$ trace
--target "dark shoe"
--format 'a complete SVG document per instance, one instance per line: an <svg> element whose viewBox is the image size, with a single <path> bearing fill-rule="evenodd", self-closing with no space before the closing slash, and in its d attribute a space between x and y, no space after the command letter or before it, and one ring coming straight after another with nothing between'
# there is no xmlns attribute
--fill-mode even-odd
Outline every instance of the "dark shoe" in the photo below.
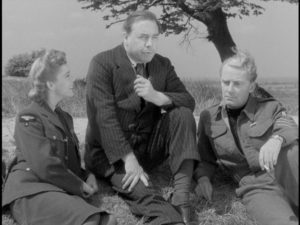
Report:
<svg viewBox="0 0 300 225"><path fill-rule="evenodd" d="M186 205L181 205L177 206L173 205L173 206L180 214L185 225L191 225L190 223L191 219L190 206Z"/></svg>
<svg viewBox="0 0 300 225"><path fill-rule="evenodd" d="M181 206L177 206L177 208L181 215L184 223L187 225L190 225L191 220L191 216L190 207L191 206L185 205Z"/></svg>
<svg viewBox="0 0 300 225"><path fill-rule="evenodd" d="M190 225L191 217L190 208L189 204L179 205L174 204L176 201L177 203L179 198L179 202L182 201L182 197L184 199L187 197L185 196L178 196L174 197L174 193L171 193L167 201L171 203L181 215L182 218L185 225ZM176 198L175 202L174 199L174 198Z"/></svg>
<svg viewBox="0 0 300 225"><path fill-rule="evenodd" d="M175 206L176 210L181 214L182 218L183 221L185 225L197 225L200 223L198 222L192 218L192 216L191 209L189 205L182 205L180 206Z"/></svg>

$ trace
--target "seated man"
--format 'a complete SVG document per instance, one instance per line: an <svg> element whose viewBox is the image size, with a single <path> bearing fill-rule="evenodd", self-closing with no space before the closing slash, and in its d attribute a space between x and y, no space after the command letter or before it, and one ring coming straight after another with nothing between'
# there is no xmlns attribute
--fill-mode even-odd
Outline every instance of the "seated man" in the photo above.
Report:
<svg viewBox="0 0 300 225"><path fill-rule="evenodd" d="M239 185L236 191L237 196L241 198L249 215L261 225L287 225L298 224L298 219L295 213L299 206L298 193L298 128L292 118L288 116L284 107L272 97L254 97L252 93L254 89L257 75L254 60L248 53L237 51L235 55L223 62L220 70L222 93L222 102L205 110L201 114L198 129L198 148L201 160L197 166L194 175L197 181L196 193L211 201L213 191L211 179L217 166L228 172Z"/></svg>
<svg viewBox="0 0 300 225"><path fill-rule="evenodd" d="M196 124L192 113L195 105L194 100L178 77L169 59L156 53L156 46L160 32L160 26L154 14L148 11L137 11L128 16L124 23L124 39L122 44L110 50L101 53L92 58L87 76L87 105L88 125L86 135L86 145L85 162L87 168L95 173L97 177L105 178L110 181L112 186L129 205L131 210L134 214L146 217L153 224L189 224L190 219L189 210L189 193L194 167L194 160L199 160L196 142ZM166 160L167 158L174 176L174 193L170 204L157 191L152 188L147 172Z"/></svg>

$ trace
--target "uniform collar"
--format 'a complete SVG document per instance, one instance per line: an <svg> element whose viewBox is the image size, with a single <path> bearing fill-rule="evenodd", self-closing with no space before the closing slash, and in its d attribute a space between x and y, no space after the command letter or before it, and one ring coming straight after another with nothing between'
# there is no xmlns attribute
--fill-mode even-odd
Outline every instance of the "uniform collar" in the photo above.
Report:
<svg viewBox="0 0 300 225"><path fill-rule="evenodd" d="M246 105L244 109L243 110L244 113L246 114L250 121L254 121L256 109L257 103L256 98L251 95L253 94L250 94Z"/></svg>
<svg viewBox="0 0 300 225"><path fill-rule="evenodd" d="M255 113L257 102L255 98L250 94L247 101L246 105L242 111L241 110L241 114L243 111L247 117L248 117L250 121L254 121ZM226 109L226 105L224 101L222 100L219 105L218 108L218 114L221 113L222 118L228 117L227 114Z"/></svg>
<svg viewBox="0 0 300 225"><path fill-rule="evenodd" d="M35 111L40 112L41 115L49 120L51 123L60 128L63 130L64 130L64 127L60 121L57 115L50 107L46 102L42 102L40 103L33 101L32 103L32 107L33 107ZM57 105L56 110L61 110L59 106L58 107Z"/></svg>

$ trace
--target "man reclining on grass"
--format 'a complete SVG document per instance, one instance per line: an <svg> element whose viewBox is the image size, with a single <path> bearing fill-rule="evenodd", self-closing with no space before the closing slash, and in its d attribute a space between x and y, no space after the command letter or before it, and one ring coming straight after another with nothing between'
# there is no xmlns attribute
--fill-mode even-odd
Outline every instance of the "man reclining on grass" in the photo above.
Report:
<svg viewBox="0 0 300 225"><path fill-rule="evenodd" d="M237 196L241 197L248 213L261 225L287 225L298 224L298 218L295 214L299 207L298 191L298 128L292 118L286 114L286 110L278 101L271 97L254 97L253 92L257 75L254 59L247 53L238 50L234 56L224 61L220 70L222 94L222 102L203 111L200 116L198 131L198 149L200 153L201 161L197 166L194 175L197 181L196 193L211 201L213 191L211 179L217 165L230 174L239 185L236 191Z"/></svg>

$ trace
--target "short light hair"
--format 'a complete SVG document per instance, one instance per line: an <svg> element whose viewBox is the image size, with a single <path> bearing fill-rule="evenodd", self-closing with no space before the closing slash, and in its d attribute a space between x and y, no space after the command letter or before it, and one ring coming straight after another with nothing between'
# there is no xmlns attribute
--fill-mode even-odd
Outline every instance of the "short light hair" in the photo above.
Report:
<svg viewBox="0 0 300 225"><path fill-rule="evenodd" d="M64 52L52 49L50 50L44 50L38 58L34 62L31 67L29 74L29 78L32 82L33 86L28 95L31 100L38 102L45 102L47 99L47 84L46 86L47 81L55 81L57 76L57 72L59 68L63 65L67 64L66 55Z"/></svg>
<svg viewBox="0 0 300 225"><path fill-rule="evenodd" d="M146 20L155 22L158 27L160 33L161 31L161 26L155 14L147 10L138 10L129 15L126 19L123 24L123 28L126 33L129 34L131 33L133 24L139 21L146 21Z"/></svg>
<svg viewBox="0 0 300 225"><path fill-rule="evenodd" d="M234 49L234 55L225 60L224 61L221 66L220 71L220 75L222 75L223 68L225 65L247 72L247 76L248 75L251 82L254 82L257 78L257 69L256 67L254 58L246 51L245 51Z"/></svg>

